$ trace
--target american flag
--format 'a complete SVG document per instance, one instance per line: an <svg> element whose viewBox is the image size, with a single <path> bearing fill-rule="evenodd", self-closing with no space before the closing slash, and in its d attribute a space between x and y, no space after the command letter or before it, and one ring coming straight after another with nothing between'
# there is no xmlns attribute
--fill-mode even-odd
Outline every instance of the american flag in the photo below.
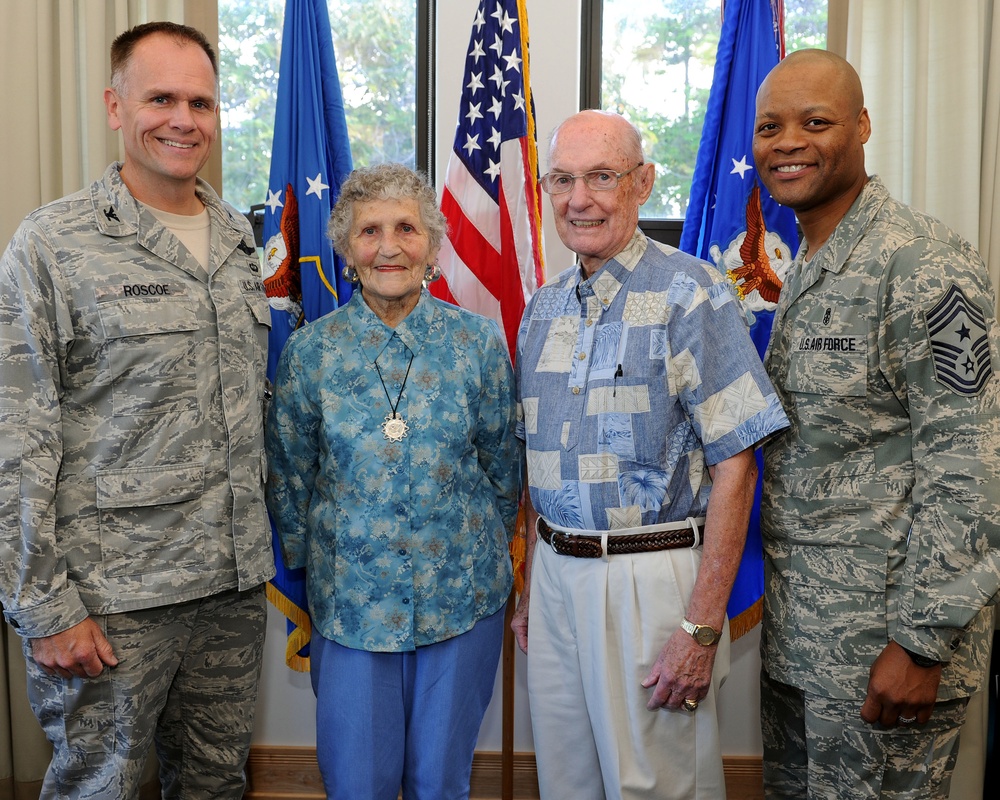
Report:
<svg viewBox="0 0 1000 800"><path fill-rule="evenodd" d="M441 207L449 222L449 235L440 252L442 279L430 285L434 295L498 321L506 336L509 353L514 356L517 331L526 301L544 279L541 237L541 203L534 110L529 81L528 26L524 0L483 0L478 4L466 59L456 137L447 169Z"/></svg>

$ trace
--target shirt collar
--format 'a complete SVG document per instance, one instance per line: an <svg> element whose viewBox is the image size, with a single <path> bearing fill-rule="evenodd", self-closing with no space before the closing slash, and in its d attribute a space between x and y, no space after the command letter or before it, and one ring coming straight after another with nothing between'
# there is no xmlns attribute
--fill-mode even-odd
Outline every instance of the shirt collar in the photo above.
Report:
<svg viewBox="0 0 1000 800"><path fill-rule="evenodd" d="M607 262L589 278L585 277L581 267L578 271L577 297L581 299L588 296L596 296L606 309L611 304L644 254L648 245L648 240L641 230L637 227L626 246L615 256Z"/></svg>
<svg viewBox="0 0 1000 800"><path fill-rule="evenodd" d="M816 262L815 267L839 273L855 248L862 239L889 197L889 192L877 175L872 175L848 211L838 224L829 238L810 260Z"/></svg>
<svg viewBox="0 0 1000 800"><path fill-rule="evenodd" d="M411 312L394 329L385 324L365 302L360 289L354 292L346 309L352 327L356 332L362 349L367 359L373 363L383 351L393 336L397 336L413 355L418 353L427 339L436 311L434 302L426 288L422 288L417 304Z"/></svg>

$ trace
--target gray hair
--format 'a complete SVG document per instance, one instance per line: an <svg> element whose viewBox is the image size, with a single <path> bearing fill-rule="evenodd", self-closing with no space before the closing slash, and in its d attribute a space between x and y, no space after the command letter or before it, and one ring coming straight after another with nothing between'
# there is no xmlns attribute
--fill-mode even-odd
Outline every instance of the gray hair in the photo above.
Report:
<svg viewBox="0 0 1000 800"><path fill-rule="evenodd" d="M426 226L432 252L439 249L447 233L447 220L437 205L436 193L423 175L397 163L385 163L356 169L350 174L341 187L339 197L331 213L327 231L337 253L346 259L349 248L349 240L356 204L381 200L416 200L422 222Z"/></svg>

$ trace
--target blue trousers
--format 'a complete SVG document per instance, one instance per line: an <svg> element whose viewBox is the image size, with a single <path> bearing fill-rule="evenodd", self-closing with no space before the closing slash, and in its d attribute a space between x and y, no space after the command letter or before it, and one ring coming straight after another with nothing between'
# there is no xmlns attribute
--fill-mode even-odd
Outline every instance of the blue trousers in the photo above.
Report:
<svg viewBox="0 0 1000 800"><path fill-rule="evenodd" d="M314 628L310 648L312 685L317 698L317 756L329 800L396 800L401 787L404 800L467 800L472 760L481 722L492 695L502 642L504 614L502 608L460 636L402 653L379 653L350 649L324 638Z"/></svg>

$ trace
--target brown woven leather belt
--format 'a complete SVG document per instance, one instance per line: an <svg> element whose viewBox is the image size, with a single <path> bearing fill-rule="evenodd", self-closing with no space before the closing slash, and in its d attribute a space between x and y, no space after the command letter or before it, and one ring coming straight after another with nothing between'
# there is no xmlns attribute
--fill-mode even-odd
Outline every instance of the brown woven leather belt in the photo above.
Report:
<svg viewBox="0 0 1000 800"><path fill-rule="evenodd" d="M689 548L695 545L695 533L690 527L676 530L609 536L607 540L607 554L612 555L651 552L679 548ZM539 517L537 529L543 541L550 545L556 554L580 558L600 558L603 554L600 536L564 533L552 530L543 518Z"/></svg>

